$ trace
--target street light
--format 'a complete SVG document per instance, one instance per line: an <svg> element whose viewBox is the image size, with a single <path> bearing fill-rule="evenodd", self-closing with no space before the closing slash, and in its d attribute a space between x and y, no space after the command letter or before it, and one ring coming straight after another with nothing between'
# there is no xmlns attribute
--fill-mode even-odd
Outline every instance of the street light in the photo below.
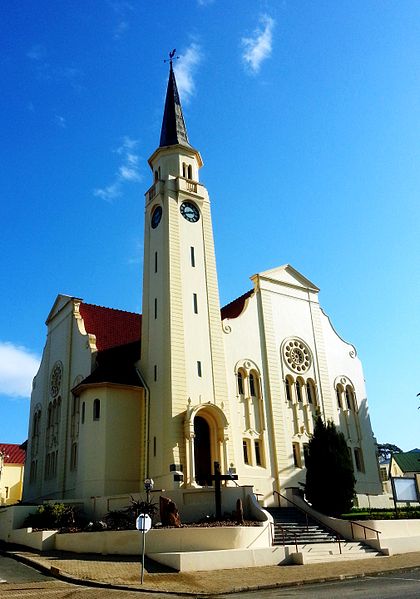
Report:
<svg viewBox="0 0 420 599"><path fill-rule="evenodd" d="M153 489L154 485L154 483L153 479L149 478L146 478L144 481L144 487L146 491L147 499L147 503L150 503L150 494Z"/></svg>

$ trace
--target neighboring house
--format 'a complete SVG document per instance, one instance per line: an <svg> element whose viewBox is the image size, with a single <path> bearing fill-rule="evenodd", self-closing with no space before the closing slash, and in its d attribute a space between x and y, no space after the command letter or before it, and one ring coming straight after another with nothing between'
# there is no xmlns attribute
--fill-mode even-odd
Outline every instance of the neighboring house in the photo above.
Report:
<svg viewBox="0 0 420 599"><path fill-rule="evenodd" d="M420 450L416 448L408 452L396 453L392 455L390 465L390 477L397 477L416 478L417 480L418 489L420 490Z"/></svg>
<svg viewBox="0 0 420 599"><path fill-rule="evenodd" d="M21 445L0 443L0 505L11 505L22 499L22 492L24 475L25 451Z"/></svg>
<svg viewBox="0 0 420 599"><path fill-rule="evenodd" d="M379 478L374 439L370 423L362 365L353 346L339 337L319 303L317 286L288 264L252 275L252 288L220 310L209 195L198 175L203 163L199 152L190 145L171 64L160 143L148 161L152 172L152 184L145 194L143 315L92 305L74 297L58 295L47 319L48 334L40 368L35 378L31 401L27 466L23 499L78 498L138 492L145 477L153 477L156 488L193 490L208 485L216 460L224 473L235 470L240 485L252 485L266 505L278 503L275 493L305 481L305 451L317 416L334 421L345 436L354 465L357 494L380 494L382 490ZM251 243L263 242L264 217L256 215ZM234 198L224 209L224 217L233 219L240 206L240 198Z"/></svg>
<svg viewBox="0 0 420 599"><path fill-rule="evenodd" d="M383 492L387 494L392 494L392 489L389 475L390 459L384 459L379 461L379 467L381 483L382 483Z"/></svg>

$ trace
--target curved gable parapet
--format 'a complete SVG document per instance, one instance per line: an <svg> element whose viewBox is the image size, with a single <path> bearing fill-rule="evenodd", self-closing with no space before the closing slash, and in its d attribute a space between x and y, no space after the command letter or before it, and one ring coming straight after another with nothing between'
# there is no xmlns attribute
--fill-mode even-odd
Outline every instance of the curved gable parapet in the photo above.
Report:
<svg viewBox="0 0 420 599"><path fill-rule="evenodd" d="M74 304L74 315L77 321L78 327L81 334L89 336L88 342L93 351L99 350L99 351L139 341L141 337L141 314L134 313L81 302Z"/></svg>
<svg viewBox="0 0 420 599"><path fill-rule="evenodd" d="M255 294L255 289L252 289L247 292L241 296L237 298L225 306L221 310L221 320L230 319L234 319L240 316L246 309L248 305L250 298Z"/></svg>
<svg viewBox="0 0 420 599"><path fill-rule="evenodd" d="M322 307L320 307L322 313L326 318L331 328L331 329L337 337L341 341L349 347L349 353L350 357L355 358L357 355L357 351L354 345L344 339L340 336L332 323L331 319L327 313L326 313Z"/></svg>
<svg viewBox="0 0 420 599"><path fill-rule="evenodd" d="M74 308L74 312L73 312L76 322L79 331L81 335L87 337L87 347L89 347L92 353L98 350L96 343L96 338L95 334L89 333L86 329L85 322L80 312L80 301L79 303L75 303Z"/></svg>

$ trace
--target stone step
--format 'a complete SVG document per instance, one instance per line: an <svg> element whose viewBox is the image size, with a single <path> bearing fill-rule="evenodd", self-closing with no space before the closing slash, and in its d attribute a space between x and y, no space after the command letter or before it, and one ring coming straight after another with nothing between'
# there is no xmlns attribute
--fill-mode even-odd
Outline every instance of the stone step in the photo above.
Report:
<svg viewBox="0 0 420 599"><path fill-rule="evenodd" d="M380 556L381 554L374 549L357 542L345 542L341 544L341 554L338 544L328 547L322 546L318 546L311 544L300 546L299 551L302 555L303 563L320 563L332 561L341 561L365 559Z"/></svg>
<svg viewBox="0 0 420 599"><path fill-rule="evenodd" d="M303 552L303 564L314 563L320 563L340 561L349 561L353 560L368 559L382 555L376 552L371 553L367 553L351 554L353 553L333 554L326 555L320 554L310 554Z"/></svg>

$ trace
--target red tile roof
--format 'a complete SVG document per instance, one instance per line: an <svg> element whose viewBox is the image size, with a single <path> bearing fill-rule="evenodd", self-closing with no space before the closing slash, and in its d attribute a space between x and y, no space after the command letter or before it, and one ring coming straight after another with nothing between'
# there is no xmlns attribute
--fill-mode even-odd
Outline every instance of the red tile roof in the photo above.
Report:
<svg viewBox="0 0 420 599"><path fill-rule="evenodd" d="M254 293L254 289L250 290L241 296L237 298L225 306L221 310L221 316L222 320L228 318L232 319L238 317L242 312L245 306L246 300Z"/></svg>
<svg viewBox="0 0 420 599"><path fill-rule="evenodd" d="M141 314L133 313L94 305L82 302L79 309L84 322L87 333L96 335L96 346L99 351L140 340L141 336Z"/></svg>
<svg viewBox="0 0 420 599"><path fill-rule="evenodd" d="M10 444L0 443L0 451L5 455L4 460L4 464L24 464L25 460L25 451L21 449L20 444Z"/></svg>

